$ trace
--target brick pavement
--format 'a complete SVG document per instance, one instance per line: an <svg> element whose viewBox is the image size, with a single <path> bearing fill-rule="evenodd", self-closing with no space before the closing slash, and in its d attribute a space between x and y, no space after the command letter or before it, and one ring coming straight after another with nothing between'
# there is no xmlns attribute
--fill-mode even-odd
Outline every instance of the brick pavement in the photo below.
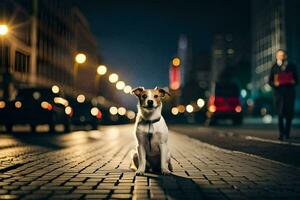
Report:
<svg viewBox="0 0 300 200"><path fill-rule="evenodd" d="M135 143L132 133L132 126L121 126L112 128L105 126L96 138L87 136L77 138L76 134L71 134L75 142L66 147L54 149L33 145L25 145L19 141L11 147L0 149L0 199L122 199L205 199L300 199L300 173L299 169L286 165L246 154L219 149L185 136L174 133L170 133L169 145L175 160L173 160L174 172L172 176L163 176L148 173L144 176L136 176L129 168L131 150ZM68 136L63 136L62 141L68 141Z"/></svg>

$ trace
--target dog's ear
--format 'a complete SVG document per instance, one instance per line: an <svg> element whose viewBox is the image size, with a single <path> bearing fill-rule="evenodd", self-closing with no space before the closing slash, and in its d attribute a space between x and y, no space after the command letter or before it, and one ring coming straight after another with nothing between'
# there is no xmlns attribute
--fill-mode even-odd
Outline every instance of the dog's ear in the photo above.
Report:
<svg viewBox="0 0 300 200"><path fill-rule="evenodd" d="M144 87L136 87L138 88L134 88L131 92L131 94L135 95L135 96L139 97L142 92L144 91Z"/></svg>
<svg viewBox="0 0 300 200"><path fill-rule="evenodd" d="M160 97L165 97L166 93L169 97L170 96L172 95L167 91L161 88L155 87L155 90L158 90L160 94Z"/></svg>

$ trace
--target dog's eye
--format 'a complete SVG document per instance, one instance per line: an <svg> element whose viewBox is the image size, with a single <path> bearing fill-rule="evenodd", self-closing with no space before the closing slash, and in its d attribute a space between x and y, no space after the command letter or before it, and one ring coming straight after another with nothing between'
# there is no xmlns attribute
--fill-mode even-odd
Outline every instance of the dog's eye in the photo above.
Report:
<svg viewBox="0 0 300 200"><path fill-rule="evenodd" d="M154 95L154 98L158 98L158 95Z"/></svg>
<svg viewBox="0 0 300 200"><path fill-rule="evenodd" d="M143 99L146 99L147 97L146 93L145 95L144 93L142 96Z"/></svg>

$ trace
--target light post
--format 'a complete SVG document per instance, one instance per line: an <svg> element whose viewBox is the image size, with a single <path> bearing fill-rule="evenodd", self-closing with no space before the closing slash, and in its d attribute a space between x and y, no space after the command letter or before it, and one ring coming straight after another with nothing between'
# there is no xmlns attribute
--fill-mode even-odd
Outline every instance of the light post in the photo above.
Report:
<svg viewBox="0 0 300 200"><path fill-rule="evenodd" d="M5 45L4 41L4 37L8 34L9 30L9 27L5 24L0 24L0 29L1 47L1 65L3 74L2 77L3 93L3 97L5 100L9 99L9 86L11 82L11 75L9 72L8 66L5 66L6 62L5 63L6 59L5 50L4 44Z"/></svg>
<svg viewBox="0 0 300 200"><path fill-rule="evenodd" d="M95 80L96 88L100 87L100 76L102 76L106 74L107 72L107 67L104 65L99 65L97 68L96 73L97 71L96 78L96 82Z"/></svg>
<svg viewBox="0 0 300 200"><path fill-rule="evenodd" d="M78 55L77 53L75 57L74 70L74 79L76 82L77 78L79 64L82 64L86 62L86 55L82 53L78 53Z"/></svg>
<svg viewBox="0 0 300 200"><path fill-rule="evenodd" d="M4 38L8 33L9 30L7 25L5 24L0 24L0 29L1 45L1 56L2 60L1 58L2 63L1 64L2 66L4 71L7 71L5 65L5 59L4 56L5 58L4 50L5 52L4 44L5 46L4 42Z"/></svg>

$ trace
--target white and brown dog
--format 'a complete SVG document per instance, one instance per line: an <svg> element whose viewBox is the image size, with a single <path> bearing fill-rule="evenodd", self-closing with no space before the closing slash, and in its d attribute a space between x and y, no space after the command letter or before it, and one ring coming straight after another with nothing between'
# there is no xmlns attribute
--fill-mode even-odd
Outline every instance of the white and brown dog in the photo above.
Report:
<svg viewBox="0 0 300 200"><path fill-rule="evenodd" d="M137 169L136 174L139 175L144 175L145 170L154 171L160 171L164 175L169 175L173 169L171 163L171 155L167 145L168 137L168 128L164 119L161 114L162 108L162 103L161 99L167 95L171 95L166 91L160 88L150 89L144 89L143 87L139 87L132 90L132 94L133 94L139 99L138 106L138 113L136 119L135 127L135 131L137 142L137 152L134 153L132 165Z"/></svg>

